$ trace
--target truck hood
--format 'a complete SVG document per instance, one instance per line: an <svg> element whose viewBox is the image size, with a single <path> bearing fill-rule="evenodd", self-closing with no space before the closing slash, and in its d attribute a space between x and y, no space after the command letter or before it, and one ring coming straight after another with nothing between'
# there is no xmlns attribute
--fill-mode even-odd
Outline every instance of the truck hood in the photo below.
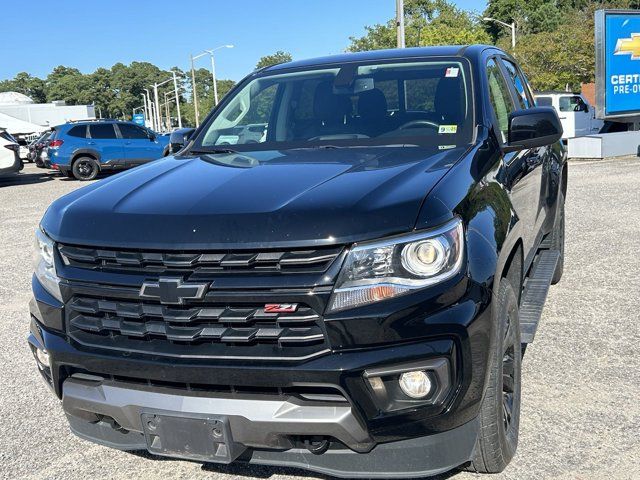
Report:
<svg viewBox="0 0 640 480"><path fill-rule="evenodd" d="M413 230L424 197L464 152L464 148L442 149L417 147L375 147L370 148L309 149L251 152L237 158L215 155L168 157L114 176L73 192L55 201L42 219L42 227L56 241L72 244L135 248L181 249L254 248L312 246L354 242Z"/></svg>

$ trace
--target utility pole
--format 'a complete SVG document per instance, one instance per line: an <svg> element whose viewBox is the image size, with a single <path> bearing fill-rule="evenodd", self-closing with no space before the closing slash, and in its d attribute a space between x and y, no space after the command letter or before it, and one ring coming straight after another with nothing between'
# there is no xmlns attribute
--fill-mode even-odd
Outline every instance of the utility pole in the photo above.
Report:
<svg viewBox="0 0 640 480"><path fill-rule="evenodd" d="M196 83L195 76L194 59L193 55L190 55L191 63L192 87L192 95L194 106L195 123L197 128L199 125L199 116L197 100Z"/></svg>
<svg viewBox="0 0 640 480"><path fill-rule="evenodd" d="M405 36L404 13L404 0L396 0L396 16L397 38L397 48L405 48Z"/></svg>

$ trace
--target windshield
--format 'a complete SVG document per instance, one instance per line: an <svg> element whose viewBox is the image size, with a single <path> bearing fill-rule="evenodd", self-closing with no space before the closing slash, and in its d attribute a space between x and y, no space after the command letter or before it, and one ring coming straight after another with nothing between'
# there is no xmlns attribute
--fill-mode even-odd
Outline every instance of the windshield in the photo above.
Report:
<svg viewBox="0 0 640 480"><path fill-rule="evenodd" d="M240 151L299 148L328 145L335 146L397 145L410 144L447 148L470 143L473 129L471 117L467 75L460 59L439 59L424 61L373 63L351 63L333 67L320 67L262 75L247 82L225 101L216 115L209 120L193 146L193 150L212 151L225 147Z"/></svg>

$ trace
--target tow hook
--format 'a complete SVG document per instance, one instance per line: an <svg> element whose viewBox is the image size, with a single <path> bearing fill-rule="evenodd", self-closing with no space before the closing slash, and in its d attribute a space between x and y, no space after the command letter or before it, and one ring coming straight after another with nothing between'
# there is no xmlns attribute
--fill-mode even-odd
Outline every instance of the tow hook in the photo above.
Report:
<svg viewBox="0 0 640 480"><path fill-rule="evenodd" d="M310 452L315 455L322 455L328 450L330 443L328 439L321 437L310 437L304 439L303 443L306 449Z"/></svg>

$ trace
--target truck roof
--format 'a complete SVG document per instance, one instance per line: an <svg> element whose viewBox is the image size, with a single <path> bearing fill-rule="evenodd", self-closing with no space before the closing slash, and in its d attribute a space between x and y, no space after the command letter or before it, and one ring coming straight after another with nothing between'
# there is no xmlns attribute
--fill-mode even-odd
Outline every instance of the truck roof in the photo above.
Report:
<svg viewBox="0 0 640 480"><path fill-rule="evenodd" d="M265 71L274 71L302 67L347 63L351 62L370 61L437 56L473 56L488 48L496 49L496 47L488 45L458 45L454 46L415 47L400 49L389 49L360 52L352 52L307 59L277 64L266 68Z"/></svg>

